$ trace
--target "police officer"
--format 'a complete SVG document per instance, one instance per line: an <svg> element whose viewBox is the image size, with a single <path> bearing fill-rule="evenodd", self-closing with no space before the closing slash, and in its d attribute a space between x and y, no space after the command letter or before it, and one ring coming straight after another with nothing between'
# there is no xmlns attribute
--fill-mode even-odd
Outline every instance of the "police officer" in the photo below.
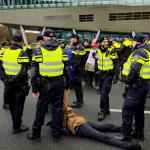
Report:
<svg viewBox="0 0 150 150"><path fill-rule="evenodd" d="M83 106L84 105L83 96L82 81L82 77L84 69L85 59L85 52L83 48L82 44L79 43L79 36L75 34L74 34L70 37L74 39L74 43L72 43L72 47L73 47L71 58L72 72L72 78L74 85L76 97L76 102L75 100L71 106L75 108L78 108Z"/></svg>
<svg viewBox="0 0 150 150"><path fill-rule="evenodd" d="M123 80L126 84L126 90L124 94L124 98L125 98L123 107L122 112L122 119L123 123L122 125L123 131L123 135L117 137L121 140L130 140L131 136L131 132L132 128L133 118L135 119L135 127L133 131L132 137L135 138L144 140L144 105L147 93L148 93L148 83L150 79L150 47L148 47L148 45L144 43L145 41L145 36L142 34L138 34L134 37L133 42L134 51L132 53L129 57L127 61L124 65L122 73L123 75Z"/></svg>
<svg viewBox="0 0 150 150"><path fill-rule="evenodd" d="M11 38L13 39L11 47L6 50L3 51L0 56L1 56L0 67L0 77L3 82L4 82L5 86L5 93L7 97L9 104L11 115L13 123L13 132L11 133L15 134L21 132L27 131L28 129L28 127L24 125L22 125L22 118L24 106L25 99L28 94L29 90L28 80L28 76L27 72L28 72L29 59L25 51L23 51L23 49L21 45L22 41L22 37L19 35L15 35Z"/></svg>
<svg viewBox="0 0 150 150"><path fill-rule="evenodd" d="M51 125L52 131L52 135L54 142L58 142L60 138L61 133L60 129L61 125L61 118L62 112L63 98L65 85L64 81L63 72L64 71L63 54L62 49L60 48L56 39L56 35L54 31L50 29L47 29L44 34L44 36L45 44L39 48L35 50L33 55L32 62L32 76L31 80L32 88L32 92L34 97L38 97L37 108L36 113L35 120L32 126L32 132L27 134L27 138L31 140L38 141L42 140L41 139L41 128L44 123L44 119L47 108L49 103L51 103L53 108L52 117L52 121Z"/></svg>
<svg viewBox="0 0 150 150"><path fill-rule="evenodd" d="M121 69L122 71L123 65L127 60L129 56L132 52L132 41L130 40L130 36L128 35L127 34L124 38L124 42L123 40L122 45L118 52L119 52L120 57L120 61Z"/></svg>
<svg viewBox="0 0 150 150"><path fill-rule="evenodd" d="M4 82L4 92L3 97L4 103L3 104L3 108L9 110L9 104L6 93L5 90L6 92L5 88L6 90L5 86L6 87ZM5 41L3 43L2 41L1 48L1 53L6 50L7 50L8 47L9 49L9 43Z"/></svg>
<svg viewBox="0 0 150 150"><path fill-rule="evenodd" d="M118 82L119 81L120 71L120 63L121 59L119 51L121 47L121 43L116 39L115 38L112 42L112 47L114 48L114 52L117 52L118 58L117 60L116 58L116 65L114 66L115 68L115 72L116 72L114 76L113 83L114 84Z"/></svg>
<svg viewBox="0 0 150 150"><path fill-rule="evenodd" d="M96 58L97 62L97 72L99 80L100 95L100 112L98 112L98 120L101 121L105 118L105 116L110 114L109 101L109 94L111 90L112 82L114 74L114 63L116 58L117 60L117 54L115 53L113 53L112 47L109 47L109 41L108 37L101 37L99 40L100 46L96 53L93 53L93 57Z"/></svg>
<svg viewBox="0 0 150 150"><path fill-rule="evenodd" d="M93 84L94 72L89 71L86 67L87 66L86 63L90 53L91 49L91 44L89 40L87 39L86 38L83 42L83 45L85 53L85 62L84 66L85 64L84 76L83 74L84 78L86 84L85 87L90 88L94 87L93 86Z"/></svg>

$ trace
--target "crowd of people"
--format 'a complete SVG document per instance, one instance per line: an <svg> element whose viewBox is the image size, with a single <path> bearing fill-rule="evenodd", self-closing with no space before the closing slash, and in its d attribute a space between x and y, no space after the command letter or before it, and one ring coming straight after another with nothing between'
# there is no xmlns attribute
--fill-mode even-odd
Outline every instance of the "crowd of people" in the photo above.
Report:
<svg viewBox="0 0 150 150"><path fill-rule="evenodd" d="M52 129L52 135L54 142L59 142L61 134L73 134L79 136L90 138L115 146L125 149L136 150L141 150L141 143L132 143L132 138L135 138L139 140L144 140L144 108L149 90L150 70L150 41L149 37L142 34L137 34L131 39L129 35L125 36L123 41L121 42L115 39L110 42L108 36L101 36L90 41L86 39L81 42L79 36L76 34L72 34L68 43L65 41L57 41L56 34L52 29L47 29L43 35L37 35L36 42L32 45L25 45L23 42L22 36L17 34L12 36L12 42L2 42L0 53L0 78L4 85L4 93L3 98L4 100L3 109L10 109L10 113L12 118L13 129L12 133L15 134L28 131L29 127L22 124L22 119L25 99L29 92L31 84L32 94L33 98L38 98L36 109L35 119L32 126L32 130L27 135L27 139L39 142L41 139L41 131L45 116L49 106L51 107L52 119L48 124ZM72 108L79 108L84 106L84 102L83 81L85 84L85 88L95 88L100 96L99 112L97 113L98 121L104 120L107 115L110 115L109 96L112 85L121 82L125 83L125 90L123 94L124 100L122 111L122 126L118 126L110 124L97 125L91 122L87 122L85 118L74 113ZM70 89L75 91L76 99L70 106L68 103L68 96ZM103 132L121 132L120 136L110 137ZM134 120L134 128L133 125L133 118Z"/></svg>

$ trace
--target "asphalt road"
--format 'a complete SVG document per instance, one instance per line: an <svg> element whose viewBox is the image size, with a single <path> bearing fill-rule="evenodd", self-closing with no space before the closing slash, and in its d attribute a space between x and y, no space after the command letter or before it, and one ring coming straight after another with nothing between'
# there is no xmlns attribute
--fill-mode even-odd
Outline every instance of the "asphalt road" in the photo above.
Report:
<svg viewBox="0 0 150 150"><path fill-rule="evenodd" d="M28 133L23 133L15 135L12 135L11 132L12 132L11 119L9 111L2 108L3 102L3 85L0 81L0 150L118 150L118 148L114 147L95 141L88 139L86 139L69 135L67 136L64 135L59 143L53 143L51 135L51 130L49 127L43 126L42 131L42 141L39 143L37 143L27 140L26 135ZM85 104L84 108L74 109L79 115L82 115L88 119L86 120L93 121L100 124L107 123L111 123L119 125L121 125L121 113L119 112L111 112L111 115L109 116L102 122L97 121L97 117L96 114L99 109L99 96L94 89L85 89L84 92L84 98ZM34 120L37 100L32 98L30 93L26 100L25 106L24 109L24 117L23 115L24 124L31 126ZM116 84L115 86L114 84L110 95L110 107L113 109L121 109L122 107L123 101L122 96L121 96L123 92L124 86L123 84ZM150 114L146 114L145 117L145 140L146 141L142 142L143 146L143 150L150 150ZM71 93L69 98L70 104L74 99L75 101L75 96L74 91L71 91ZM147 98L146 110L150 111L150 100L148 99ZM45 118L45 123L50 120L51 115L48 113Z"/></svg>

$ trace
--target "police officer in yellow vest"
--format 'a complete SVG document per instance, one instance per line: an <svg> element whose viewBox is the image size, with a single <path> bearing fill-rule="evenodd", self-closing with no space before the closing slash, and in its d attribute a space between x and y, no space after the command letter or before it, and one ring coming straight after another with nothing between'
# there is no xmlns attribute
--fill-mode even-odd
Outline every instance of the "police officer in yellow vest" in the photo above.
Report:
<svg viewBox="0 0 150 150"><path fill-rule="evenodd" d="M3 82L4 82L5 86L5 94L7 95L8 103L9 101L10 110L12 118L13 124L13 134L20 133L18 132L23 132L28 130L28 127L24 125L22 125L22 118L24 106L25 99L28 94L29 90L28 79L28 71L29 59L25 51L24 52L21 45L22 41L22 37L19 35L14 35L11 47L6 50L3 51L0 56L1 56L0 67L0 77Z"/></svg>
<svg viewBox="0 0 150 150"><path fill-rule="evenodd" d="M116 39L115 38L112 42L112 47L115 49L113 51L117 53L118 57L118 59L116 59L116 62L114 68L115 66L115 72L116 72L114 76L113 83L114 84L118 82L120 74L120 63L121 59L119 51L121 47L121 43Z"/></svg>
<svg viewBox="0 0 150 150"><path fill-rule="evenodd" d="M84 104L83 96L82 81L83 74L85 65L84 66L85 62L85 52L83 48L83 46L80 42L79 40L79 36L75 34L74 34L70 37L75 40L74 41L72 44L72 48L71 46L72 50L71 57L72 73L72 80L74 85L76 97L76 102L75 100L71 106L75 108L78 108L83 106Z"/></svg>
<svg viewBox="0 0 150 150"><path fill-rule="evenodd" d="M9 108L9 103L7 98L7 94L6 90L7 92L6 87L4 82L4 89L3 100L4 98L3 108L8 110ZM8 41L3 41L5 42L2 42L1 47L1 52L0 53L1 53L6 50L10 47L10 43L6 42Z"/></svg>
<svg viewBox="0 0 150 150"><path fill-rule="evenodd" d="M131 135L134 138L140 139L144 140L144 105L147 93L148 93L149 87L148 83L150 79L150 48L147 44L143 43L145 42L145 36L142 34L138 34L134 37L133 42L134 52L130 55L127 61L124 65L122 73L123 75L123 80L126 84L126 91L124 94L124 98L125 98L123 107L122 112L122 118L123 122L122 126L123 130L123 135L119 136L120 140L130 140ZM135 121L135 125L134 132L131 134L133 117Z"/></svg>
<svg viewBox="0 0 150 150"><path fill-rule="evenodd" d="M128 35L127 34L124 38L124 42L123 40L122 45L118 52L119 52L120 61L121 69L122 71L123 65L127 60L129 56L132 52L132 41L130 40L130 36Z"/></svg>
<svg viewBox="0 0 150 150"><path fill-rule="evenodd" d="M112 47L109 47L109 41L108 37L101 37L99 40L100 46L96 53L97 54L93 53L93 57L95 57L97 61L97 74L99 74L99 80L100 96L101 94L100 101L100 112L98 112L98 120L101 121L105 118L105 116L110 114L109 101L109 94L111 90L112 83L113 77L115 73L114 72L114 60L117 59L117 54L115 53L113 53L113 51Z"/></svg>
<svg viewBox="0 0 150 150"><path fill-rule="evenodd" d="M59 45L56 39L56 35L54 31L50 29L47 29L44 34L44 36L45 44L39 48L35 50L33 55L32 62L32 78L31 76L32 92L34 97L38 97L37 108L36 113L35 120L32 126L32 132L27 134L27 138L31 140L38 141L42 140L41 139L41 128L44 123L44 119L45 115L49 103L51 103L53 108L52 117L51 127L52 129L52 135L54 142L58 142L60 138L61 132L60 130L61 126L63 99L65 84L63 75L64 75L63 50L59 47ZM66 89L68 89L68 87L66 84ZM65 59L66 61L66 56Z"/></svg>

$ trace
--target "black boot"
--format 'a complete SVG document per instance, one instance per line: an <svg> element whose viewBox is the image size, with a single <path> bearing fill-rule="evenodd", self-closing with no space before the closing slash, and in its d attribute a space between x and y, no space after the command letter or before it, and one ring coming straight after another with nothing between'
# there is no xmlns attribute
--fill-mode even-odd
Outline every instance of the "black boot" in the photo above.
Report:
<svg viewBox="0 0 150 150"><path fill-rule="evenodd" d="M101 111L102 112L99 112L97 113L98 117L98 121L100 121L104 120L106 115L105 114L105 113Z"/></svg>
<svg viewBox="0 0 150 150"><path fill-rule="evenodd" d="M29 132L27 135L27 139L30 140L37 142L40 142L41 140L41 136L34 136L32 132Z"/></svg>
<svg viewBox="0 0 150 150"><path fill-rule="evenodd" d="M4 103L3 105L3 109L9 110L10 108L9 109L9 104Z"/></svg>
<svg viewBox="0 0 150 150"><path fill-rule="evenodd" d="M74 108L79 108L84 106L84 102L82 100L81 102L75 101L77 102L72 102L74 103L70 106Z"/></svg>
<svg viewBox="0 0 150 150"><path fill-rule="evenodd" d="M24 125L21 125L20 128L14 129L13 129L12 133L15 134L27 131L29 130L29 127Z"/></svg>
<svg viewBox="0 0 150 150"><path fill-rule="evenodd" d="M141 150L142 149L142 145L139 143L133 143L129 149L130 150Z"/></svg>
<svg viewBox="0 0 150 150"><path fill-rule="evenodd" d="M144 132L143 131L141 132L137 131L133 131L133 133L131 133L132 138L139 140L144 141Z"/></svg>

